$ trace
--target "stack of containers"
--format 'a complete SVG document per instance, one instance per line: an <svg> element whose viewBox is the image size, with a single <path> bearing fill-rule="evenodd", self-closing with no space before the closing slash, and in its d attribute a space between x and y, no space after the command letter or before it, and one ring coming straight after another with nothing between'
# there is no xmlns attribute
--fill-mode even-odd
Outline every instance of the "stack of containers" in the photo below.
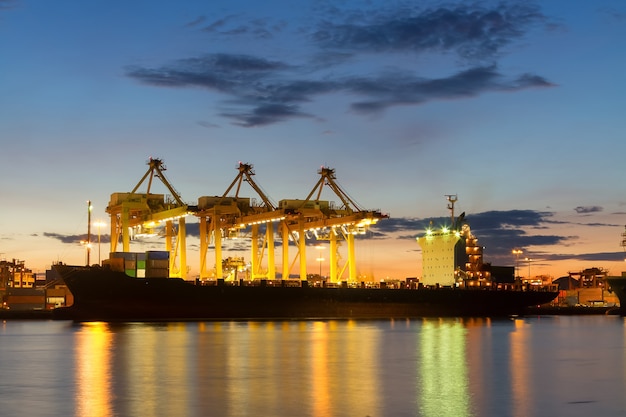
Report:
<svg viewBox="0 0 626 417"><path fill-rule="evenodd" d="M137 277L137 253L131 252L111 252L110 255L110 264L112 269L116 271L123 272L127 275L131 277Z"/></svg>
<svg viewBox="0 0 626 417"><path fill-rule="evenodd" d="M167 278L169 275L169 251L147 251L145 255L146 255L145 264L145 278Z"/></svg>
<svg viewBox="0 0 626 417"><path fill-rule="evenodd" d="M136 277L140 278L144 278L146 275L146 253L137 253L136 260Z"/></svg>
<svg viewBox="0 0 626 417"><path fill-rule="evenodd" d="M151 278L167 278L169 275L169 252L165 251L149 251L144 253L132 252L111 252L109 263L112 270L122 272L131 277L142 278L146 277Z"/></svg>

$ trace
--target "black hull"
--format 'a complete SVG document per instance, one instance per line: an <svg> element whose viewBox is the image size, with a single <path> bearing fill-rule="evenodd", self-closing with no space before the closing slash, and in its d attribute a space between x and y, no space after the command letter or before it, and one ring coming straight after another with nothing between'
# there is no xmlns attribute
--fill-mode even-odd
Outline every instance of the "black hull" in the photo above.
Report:
<svg viewBox="0 0 626 417"><path fill-rule="evenodd" d="M620 315L626 315L626 277L621 276L619 277L607 277L607 281L609 285L611 290L615 293L618 298L620 302L620 307L618 311Z"/></svg>
<svg viewBox="0 0 626 417"><path fill-rule="evenodd" d="M272 286L195 285L176 278L131 278L122 273L100 268L57 266L75 300L73 306L55 310L55 318L82 321L145 321L190 320L274 319L359 318L366 319L432 317L499 317L523 314L527 307L548 303L558 296L558 292L444 288L434 289L338 288L327 288Z"/></svg>

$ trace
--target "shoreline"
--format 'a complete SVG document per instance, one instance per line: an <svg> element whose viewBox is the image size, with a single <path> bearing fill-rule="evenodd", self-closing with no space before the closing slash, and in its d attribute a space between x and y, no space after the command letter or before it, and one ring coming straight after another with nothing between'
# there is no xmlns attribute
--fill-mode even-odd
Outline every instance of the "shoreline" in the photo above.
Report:
<svg viewBox="0 0 626 417"><path fill-rule="evenodd" d="M536 316L559 315L623 315L618 307L586 307L580 306L576 307L558 306L541 306L537 307L532 307L527 309L523 317ZM70 320L68 319L55 319L54 310L0 310L0 320Z"/></svg>

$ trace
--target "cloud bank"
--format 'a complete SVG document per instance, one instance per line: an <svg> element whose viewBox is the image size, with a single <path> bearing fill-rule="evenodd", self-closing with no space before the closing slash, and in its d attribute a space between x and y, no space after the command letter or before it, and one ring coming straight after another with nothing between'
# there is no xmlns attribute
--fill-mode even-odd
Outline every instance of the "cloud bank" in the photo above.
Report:
<svg viewBox="0 0 626 417"><path fill-rule="evenodd" d="M250 36L256 39L288 37L301 41L290 47L309 56L304 62L292 62L288 59L272 59L261 56L234 52L210 52L152 67L136 66L126 68L126 75L146 85L173 88L201 88L218 95L223 100L216 114L242 127L258 127L287 121L296 118L317 118L303 107L322 95L335 94L350 98L349 110L354 114L365 115L380 113L394 106L421 105L434 100L466 99L490 92L511 92L532 88L553 87L554 83L534 73L504 74L496 63L508 45L523 38L528 31L547 20L535 4L503 4L487 7L472 4L423 9L417 7L387 6L368 11L345 10L330 6L315 13L311 27L296 29L287 34L287 24L256 18L241 22L238 16L225 16L203 26L205 18L197 18L189 27L201 26L204 33L232 38ZM438 77L420 75L417 56L432 54L456 56L459 62L448 74Z"/></svg>
<svg viewBox="0 0 626 417"><path fill-rule="evenodd" d="M535 247L555 245L567 245L578 241L578 236L535 233L529 235L525 230L529 228L538 231L545 229L547 224L554 223L553 217L554 213L529 210L509 210L507 211L490 211L468 215L466 219L470 226L472 233L479 239L479 243L485 247L485 261L497 265L512 265L514 261L511 252L515 248ZM439 227L450 223L449 217L425 218L391 218L379 222L365 235L358 235L356 239L398 239L405 240L417 252L420 248L414 240L423 234L428 227ZM541 254L541 261L577 260L594 261L622 261L624 257L623 251L616 252L568 254ZM79 244L87 238L86 234L78 235L64 235L53 233L44 233L45 236L67 244ZM249 239L244 236L241 240L231 240L231 244L225 246L224 250L249 250L250 244ZM199 223L189 222L186 226L187 236L199 238ZM110 242L110 235L101 235L102 244ZM314 245L318 243L312 235L307 240L307 244ZM588 227L604 227L606 224L587 224ZM279 247L282 243L279 238L275 243Z"/></svg>

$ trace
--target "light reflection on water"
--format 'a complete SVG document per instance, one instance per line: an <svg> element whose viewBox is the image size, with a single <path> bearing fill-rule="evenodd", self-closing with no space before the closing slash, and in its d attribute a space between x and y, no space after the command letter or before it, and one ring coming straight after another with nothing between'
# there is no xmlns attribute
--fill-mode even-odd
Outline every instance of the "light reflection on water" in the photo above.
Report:
<svg viewBox="0 0 626 417"><path fill-rule="evenodd" d="M102 323L88 323L76 335L76 378L75 376L77 390L76 397L76 412L78 416L97 416L108 417L113 415L111 408L112 404L111 380L112 378L110 366L111 360L111 343L113 336L108 330L107 326Z"/></svg>
<svg viewBox="0 0 626 417"><path fill-rule="evenodd" d="M417 380L417 391L419 410L424 417L445 416L454 417L470 415L470 405L465 340L466 329L460 321L425 321L419 334L418 349L419 354Z"/></svg>
<svg viewBox="0 0 626 417"><path fill-rule="evenodd" d="M626 326L623 318L598 316L552 317L495 321L484 319L438 319L390 321L329 321L138 323L123 324L9 321L0 323L0 415L8 417L27 415L38 416L236 416L262 415L281 416L503 416L594 415L606 417L626 415L626 346Z"/></svg>

